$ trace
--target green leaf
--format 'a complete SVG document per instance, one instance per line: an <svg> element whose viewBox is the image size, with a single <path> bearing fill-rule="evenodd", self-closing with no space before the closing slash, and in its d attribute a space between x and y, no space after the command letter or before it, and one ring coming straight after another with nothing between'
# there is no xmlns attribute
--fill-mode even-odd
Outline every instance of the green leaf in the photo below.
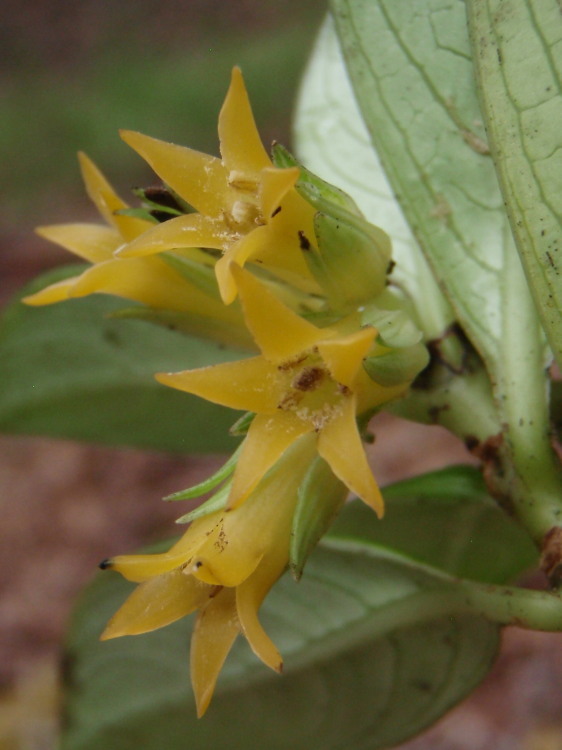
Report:
<svg viewBox="0 0 562 750"><path fill-rule="evenodd" d="M417 3L358 0L333 0L331 5L357 99L377 153L409 223L448 298L463 329L485 363L495 396L496 430L502 436L497 453L496 492L510 497L518 516L539 545L552 527L557 525L562 511L562 483L558 463L550 445L545 347L540 323L514 244L494 168L487 148L474 78L464 1L456 0L445 5L439 0L422 0ZM463 406L450 399L449 427L462 436L468 435ZM424 318L423 305L417 313Z"/></svg>
<svg viewBox="0 0 562 750"><path fill-rule="evenodd" d="M557 357L558 364L562 365L562 216L560 201L562 193L562 126L561 66L562 26L559 1L551 0L532 1L512 0L508 5L498 0L470 0L467 5L476 72L491 151L496 166L512 229L549 341Z"/></svg>
<svg viewBox="0 0 562 750"><path fill-rule="evenodd" d="M142 746L143 750L202 750L227 747L231 750L287 750L383 748L403 740L427 726L474 687L489 669L497 650L497 627L477 616L431 617L437 593L426 586L423 574L412 580L411 573L395 563L346 552L318 550L309 562L306 574L299 585L285 575L261 608L261 620L286 657L282 678L259 663L243 641L238 641L223 670L211 708L202 720L196 720L188 677L189 622L184 620L155 633L102 643L97 641L104 622L122 601L130 585L106 573L88 591L74 620L66 657L67 690L64 734L60 750L125 750Z"/></svg>
<svg viewBox="0 0 562 750"><path fill-rule="evenodd" d="M498 628L484 618L460 613L456 588L449 575L467 574L483 582L501 583L534 562L536 555L524 533L486 498L478 474L469 467L456 467L389 487L387 516L381 522L359 501L347 506L338 522L308 561L304 576L297 585L289 575L282 578L262 605L259 617L285 657L284 674L280 678L257 661L243 640L239 639L222 672L210 710L202 720L196 720L188 677L189 619L153 633L101 643L97 641L106 621L121 604L131 586L114 574L104 574L87 590L75 614L67 650L66 724L61 750L125 750L139 746L146 750L204 750L208 748L292 750L375 750L402 742L434 721L472 689L486 674L496 654Z"/></svg>
<svg viewBox="0 0 562 750"><path fill-rule="evenodd" d="M457 0L445 6L438 0L424 0L415 4L353 0L333 0L332 8L348 69L364 119L387 175L411 227L445 288L459 320L486 361L497 365L499 340L502 333L502 292L501 273L509 256L514 254L502 200L497 184L493 163L489 155L473 75L464 1Z"/></svg>
<svg viewBox="0 0 562 750"><path fill-rule="evenodd" d="M18 434L32 434L92 441L112 445L190 452L231 450L236 444L227 431L234 420L233 412L158 384L153 377L155 372L180 370L228 360L238 355L216 345L136 320L113 320L109 316L123 305L123 300L103 295L92 296L40 308L29 307L17 302L7 309L0 328L0 430ZM43 276L23 292L29 293L75 273L78 267L74 266Z"/></svg>
<svg viewBox="0 0 562 750"><path fill-rule="evenodd" d="M392 238L393 256L396 264L390 279L407 293L413 303L419 327L424 331L426 340L439 338L455 317L438 287L398 204L375 151L354 97L346 72L332 20L328 18L321 29L301 86L295 117L295 137L298 153L305 165L325 180L338 186L353 198L367 219L384 230Z"/></svg>
<svg viewBox="0 0 562 750"><path fill-rule="evenodd" d="M395 550L423 564L430 565L461 577L488 583L506 583L537 564L537 551L525 531L488 497L480 471L472 467L458 465L396 483L383 489L386 509L382 522L376 520L371 510L357 499L345 507L328 534L327 540L348 540L351 546L366 544Z"/></svg>

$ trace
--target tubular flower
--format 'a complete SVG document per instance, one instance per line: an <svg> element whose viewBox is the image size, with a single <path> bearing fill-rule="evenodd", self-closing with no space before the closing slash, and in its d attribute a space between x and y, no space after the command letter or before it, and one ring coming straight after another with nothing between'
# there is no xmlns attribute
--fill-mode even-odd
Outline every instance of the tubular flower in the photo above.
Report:
<svg viewBox="0 0 562 750"><path fill-rule="evenodd" d="M234 67L230 86L219 116L218 127L222 159L130 131L121 132L123 139L143 157L166 184L198 212L177 217L153 228L122 248L118 254L123 257L144 256L178 248L197 247L220 250L223 254L214 267L223 300L227 305L236 298L236 285L230 271L232 260L242 267L248 261L253 261L305 292L320 291L302 256L302 244L314 236L314 208L293 189L300 173L299 167L275 168L259 137L240 70Z"/></svg>
<svg viewBox="0 0 562 750"><path fill-rule="evenodd" d="M354 315L331 328L318 328L289 309L246 270L233 266L232 272L237 284L247 324L262 355L245 360L176 373L157 374L159 382L223 405L256 413L248 432L235 472L229 502L231 509L241 504L263 476L295 440L309 433L314 435L318 453L329 465L336 477L382 516L383 500L368 464L356 422L356 416L400 395L408 387L405 383L386 387L371 381L362 367L364 358L377 352L376 329L370 325L359 329Z"/></svg>
<svg viewBox="0 0 562 750"><path fill-rule="evenodd" d="M114 253L117 248L141 236L154 226L152 222L122 213L129 207L116 193L87 155L79 154L80 166L88 194L107 225L78 223L39 227L37 233L93 264L79 275L56 283L24 299L27 304L37 306L50 304L99 292L115 295L144 304L153 309L183 314L184 325L192 332L199 333L224 341L246 343L247 336L240 310L236 308L226 308L219 299L192 284L162 257L134 258L115 258ZM193 261L202 265L210 260L200 251L193 249Z"/></svg>
<svg viewBox="0 0 562 750"><path fill-rule="evenodd" d="M113 569L139 585L109 622L102 636L102 640L148 632L169 624L194 611L199 610L191 642L191 676L199 716L203 714L209 705L219 672L238 633L242 632L257 656L268 666L280 672L283 658L258 621L257 613L263 599L287 566L291 523L300 484L314 456L314 442L308 436L296 443L259 484L243 506L232 511L218 511L192 522L183 537L165 554L120 556L104 562L101 567Z"/></svg>

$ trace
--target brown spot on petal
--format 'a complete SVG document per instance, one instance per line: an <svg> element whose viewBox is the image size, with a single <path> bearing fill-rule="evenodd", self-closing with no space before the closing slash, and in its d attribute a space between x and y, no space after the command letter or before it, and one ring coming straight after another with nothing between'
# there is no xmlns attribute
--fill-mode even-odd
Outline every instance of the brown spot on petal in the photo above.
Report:
<svg viewBox="0 0 562 750"><path fill-rule="evenodd" d="M311 246L310 242L302 230L299 230L298 233L299 241L299 245L301 250L306 251L310 250Z"/></svg>
<svg viewBox="0 0 562 750"><path fill-rule="evenodd" d="M292 382L292 387L298 390L307 392L316 389L318 385L323 379L326 373L324 369L319 367L305 367Z"/></svg>

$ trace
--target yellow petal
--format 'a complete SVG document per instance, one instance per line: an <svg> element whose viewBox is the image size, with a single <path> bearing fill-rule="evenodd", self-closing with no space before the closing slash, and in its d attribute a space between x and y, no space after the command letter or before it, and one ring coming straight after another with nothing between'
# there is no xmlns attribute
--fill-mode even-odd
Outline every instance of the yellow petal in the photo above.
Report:
<svg viewBox="0 0 562 750"><path fill-rule="evenodd" d="M167 625L187 615L202 605L208 598L210 590L208 586L189 575L184 574L181 570L176 569L153 578L139 585L110 620L100 639L105 640L126 635L134 635L150 632Z"/></svg>
<svg viewBox="0 0 562 750"><path fill-rule="evenodd" d="M256 412L275 413L281 397L285 389L278 375L277 368L273 366L262 357L254 357L249 359L175 373L158 373L155 377L158 382L180 390L185 391L230 408Z"/></svg>
<svg viewBox="0 0 562 750"><path fill-rule="evenodd" d="M281 672L283 661L280 653L261 625L257 615L259 607L266 595L281 573L283 569L273 570L259 568L254 576L236 588L236 602L238 617L242 631L254 653L268 666L277 672Z"/></svg>
<svg viewBox="0 0 562 750"><path fill-rule="evenodd" d="M263 168L271 165L271 161L261 141L255 122L240 68L235 67L232 72L231 83L219 116L218 127L222 159L229 172L240 172L246 174L250 172L257 173Z"/></svg>
<svg viewBox="0 0 562 750"><path fill-rule="evenodd" d="M355 380L353 390L357 395L357 405L356 414L362 414L375 408L381 405L392 401L404 395L407 391L409 387L409 383L403 383L392 386L383 386L372 381L363 367L359 370Z"/></svg>
<svg viewBox="0 0 562 750"><path fill-rule="evenodd" d="M215 512L192 523L184 534L167 552L158 554L120 555L105 561L101 564L101 568L114 570L122 575L128 580L136 582L141 582L168 572L189 562L198 550L214 527L221 516L220 512Z"/></svg>
<svg viewBox="0 0 562 750"><path fill-rule="evenodd" d="M301 436L312 430L311 426L298 418L290 412L278 411L272 416L258 414L254 419L250 427L237 463L227 507L231 509L239 506L256 486L267 471L271 468L290 445Z"/></svg>
<svg viewBox="0 0 562 750"><path fill-rule="evenodd" d="M127 555L120 555L110 559L101 563L101 568L113 570L119 573L128 580L135 582L140 582L148 580L179 567L186 561L186 554L177 554L165 553L163 554Z"/></svg>
<svg viewBox="0 0 562 750"><path fill-rule="evenodd" d="M159 253L178 248L202 247L216 249L221 249L228 241L228 233L222 221L208 218L208 217L193 213L176 217L160 224L156 225L151 224L149 230L144 232L137 240L123 246L115 253L119 257L137 257Z"/></svg>
<svg viewBox="0 0 562 750"><path fill-rule="evenodd" d="M232 192L228 185L228 173L220 160L215 157L187 148L146 136L137 132L124 130L120 132L123 140L145 159L162 180L199 212L217 218L228 201L228 196Z"/></svg>
<svg viewBox="0 0 562 750"><path fill-rule="evenodd" d="M290 237L278 232L275 224L276 216L270 223L255 228L225 249L224 254L216 263L215 271L223 302L228 305L236 298L237 292L236 282L232 274L232 267L235 264L243 268L246 262L251 261L261 264L291 285L308 293L319 294L320 288L312 277L300 250L296 230Z"/></svg>
<svg viewBox="0 0 562 750"><path fill-rule="evenodd" d="M279 363L290 359L313 346L326 337L326 329L322 330L301 318L277 299L273 293L250 273L234 265L231 270L236 281L248 327L266 359Z"/></svg>
<svg viewBox="0 0 562 750"><path fill-rule="evenodd" d="M232 272L234 265L243 267L246 262L259 256L264 246L270 240L270 233L267 226L259 226L226 248L223 255L217 262L215 266L215 273L222 300L227 305L231 304L237 296L237 284Z"/></svg>
<svg viewBox="0 0 562 750"><path fill-rule="evenodd" d="M196 621L191 640L190 661L191 677L197 708L198 717L202 716L207 709L213 694L218 676L233 643L240 630L236 609L236 599L235 590L226 588L218 592L201 611Z"/></svg>
<svg viewBox="0 0 562 750"><path fill-rule="evenodd" d="M317 345L319 353L325 362L335 380L351 388L364 358L371 348L377 332L373 327L366 327L350 335L321 342Z"/></svg>
<svg viewBox="0 0 562 750"><path fill-rule="evenodd" d="M260 186L260 192L261 212L263 217L267 220L271 218L273 214L280 206L282 200L286 194L295 184L300 176L300 170L296 167L286 169L268 168L261 171Z"/></svg>
<svg viewBox="0 0 562 750"><path fill-rule="evenodd" d="M350 490L356 494L382 518L384 510L384 504L382 496L368 463L357 427L355 413L355 399L349 398L342 402L342 412L328 423L321 431L318 440L318 451L321 457L325 459L334 473Z"/></svg>
<svg viewBox="0 0 562 750"><path fill-rule="evenodd" d="M217 300L209 296L180 276L177 272L161 259L156 257L146 258L119 258L100 263L86 270L76 281L70 292L70 296L79 297L98 292L116 295L145 304L152 308L189 313L229 322L242 328L243 324L241 313L234 308L227 308Z"/></svg>
<svg viewBox="0 0 562 750"><path fill-rule="evenodd" d="M113 225L118 231L122 238L128 241L134 238L152 226L151 222L128 216L118 215L118 211L128 208L128 204L123 201L116 193L100 171L84 153L80 152L78 156L83 177L88 195L108 224Z"/></svg>
<svg viewBox="0 0 562 750"><path fill-rule="evenodd" d="M97 263L110 259L113 253L122 243L122 239L119 233L113 228L94 224L65 224L40 227L36 228L36 233L42 237L59 245L91 263Z"/></svg>
<svg viewBox="0 0 562 750"><path fill-rule="evenodd" d="M307 242L314 246L315 242L314 219L316 209L294 190L289 190L281 201L281 209L272 220L276 227L276 231L280 234L284 234L288 239L292 239L294 247L299 249L299 255L306 251Z"/></svg>
<svg viewBox="0 0 562 750"><path fill-rule="evenodd" d="M297 283L297 288L319 294L321 291L319 285L314 280L309 270L302 251L298 227L299 225L295 223L284 227L281 221L282 211L270 220L266 225L259 228L259 243L255 238L251 253L245 252L245 256L265 266L281 278L293 278ZM257 230L253 230L246 239L253 238Z"/></svg>
<svg viewBox="0 0 562 750"><path fill-rule="evenodd" d="M68 299L74 286L80 277L74 277L55 283L48 286L36 293L22 298L23 303L33 306L37 306L46 305L62 301Z"/></svg>
<svg viewBox="0 0 562 750"><path fill-rule="evenodd" d="M243 548L238 544L236 554L220 554L221 546L217 549L210 549L208 544L194 558L193 564L190 568L194 576L199 580L205 583L218 586L228 586L233 587L245 580L253 573L263 557L263 553L246 544ZM214 536L214 543L219 545L223 544L223 540Z"/></svg>

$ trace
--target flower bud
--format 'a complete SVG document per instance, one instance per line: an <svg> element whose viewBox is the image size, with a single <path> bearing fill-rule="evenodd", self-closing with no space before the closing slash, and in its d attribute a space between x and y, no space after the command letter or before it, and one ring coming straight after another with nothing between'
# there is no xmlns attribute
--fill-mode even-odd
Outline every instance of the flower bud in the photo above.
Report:
<svg viewBox="0 0 562 750"><path fill-rule="evenodd" d="M371 302L385 290L391 252L391 244L388 235L381 229L374 226L365 220L352 198L342 191L321 179L300 165L283 147L275 145L272 158L277 166L299 165L301 174L294 188L317 210L314 221L316 246L303 238L301 245L309 270L322 288L332 309L345 314Z"/></svg>

